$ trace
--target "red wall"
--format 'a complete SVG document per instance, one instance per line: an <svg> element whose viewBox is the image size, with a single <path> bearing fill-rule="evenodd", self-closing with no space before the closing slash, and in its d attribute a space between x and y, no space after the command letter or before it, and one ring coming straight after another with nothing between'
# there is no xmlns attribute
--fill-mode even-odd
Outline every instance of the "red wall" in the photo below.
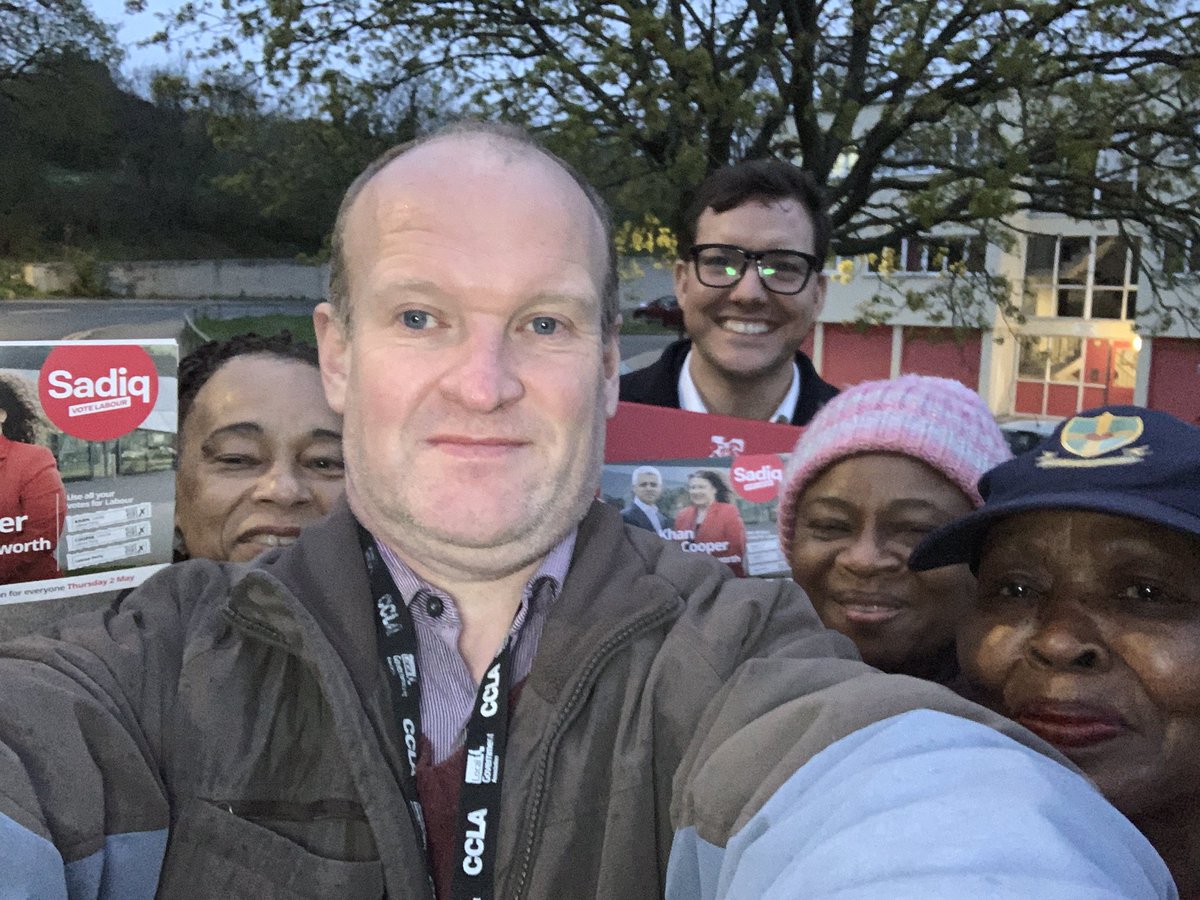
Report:
<svg viewBox="0 0 1200 900"><path fill-rule="evenodd" d="M863 381L888 378L891 372L892 326L875 326L865 329L845 324L825 324L824 329L822 367L821 376L841 389ZM956 340L951 329L906 327L903 332L900 373L930 375L957 379L973 390L978 389L981 345L978 333ZM811 353L808 340L802 348Z"/></svg>
<svg viewBox="0 0 1200 900"><path fill-rule="evenodd" d="M1188 422L1200 424L1200 339L1153 338L1147 402L1148 407L1170 413Z"/></svg>
<svg viewBox="0 0 1200 900"><path fill-rule="evenodd" d="M891 326L873 326L863 330L851 325L839 324L825 324L824 329L821 378L841 389L866 380L888 379L891 369L891 353L892 331Z"/></svg>
<svg viewBox="0 0 1200 900"><path fill-rule="evenodd" d="M956 338L952 329L906 327L904 331L900 369L903 374L920 374L956 379L973 390L977 390L979 383L981 346L979 333Z"/></svg>

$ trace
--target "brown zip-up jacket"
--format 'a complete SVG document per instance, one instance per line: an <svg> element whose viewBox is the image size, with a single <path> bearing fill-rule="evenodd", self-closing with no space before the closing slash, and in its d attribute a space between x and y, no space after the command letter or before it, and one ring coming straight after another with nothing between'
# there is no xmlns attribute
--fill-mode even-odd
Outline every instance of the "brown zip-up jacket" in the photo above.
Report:
<svg viewBox="0 0 1200 900"><path fill-rule="evenodd" d="M246 567L197 561L168 568L107 612L80 616L46 635L21 639L0 650L0 850L9 853L0 885L23 887L33 896L211 898L430 898L424 854L400 791L401 748L378 655L368 587L351 515L344 505L294 544ZM934 685L876 673L857 661L850 641L821 627L805 596L790 582L732 578L724 565L624 525L615 510L597 503L581 524L572 566L540 639L539 652L512 721L505 765L496 876L498 898L658 898L668 891L667 864L678 828L720 846L747 823L775 789L813 757L866 726L917 708L934 708L976 718L1043 750L1027 733Z"/></svg>

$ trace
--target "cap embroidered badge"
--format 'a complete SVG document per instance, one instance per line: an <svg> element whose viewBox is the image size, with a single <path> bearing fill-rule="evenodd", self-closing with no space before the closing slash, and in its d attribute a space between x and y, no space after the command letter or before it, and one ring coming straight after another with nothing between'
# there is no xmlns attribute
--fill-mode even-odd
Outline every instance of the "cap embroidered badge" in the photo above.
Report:
<svg viewBox="0 0 1200 900"><path fill-rule="evenodd" d="M1149 448L1142 447L1130 447L1144 432L1144 423L1140 416L1116 416L1106 411L1095 417L1077 416L1067 421L1059 432L1059 446L1072 457L1063 458L1051 450L1044 451L1039 455L1037 463L1039 467L1129 464L1139 462ZM1105 457L1105 455L1126 447L1126 452L1116 457Z"/></svg>

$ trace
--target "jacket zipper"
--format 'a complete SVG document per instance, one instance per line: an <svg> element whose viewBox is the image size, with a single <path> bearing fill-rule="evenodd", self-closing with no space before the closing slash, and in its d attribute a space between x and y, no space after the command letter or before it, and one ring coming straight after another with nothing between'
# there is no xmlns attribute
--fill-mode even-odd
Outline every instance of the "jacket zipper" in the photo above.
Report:
<svg viewBox="0 0 1200 900"><path fill-rule="evenodd" d="M533 799L528 819L529 823L528 838L520 855L521 865L512 899L519 900L524 894L525 886L530 870L535 843L540 832L540 818L549 767L565 724L572 716L585 690L591 686L595 673L616 648L641 631L646 630L668 619L677 604L672 602L636 620L601 644L597 650L588 660L584 670L569 698L554 722L550 738L539 762L532 793Z"/></svg>

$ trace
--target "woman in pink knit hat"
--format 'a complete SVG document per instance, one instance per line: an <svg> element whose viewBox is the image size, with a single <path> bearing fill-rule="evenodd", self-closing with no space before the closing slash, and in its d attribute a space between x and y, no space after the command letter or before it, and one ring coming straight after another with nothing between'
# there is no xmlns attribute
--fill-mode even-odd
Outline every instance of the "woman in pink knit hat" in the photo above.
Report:
<svg viewBox="0 0 1200 900"><path fill-rule="evenodd" d="M780 540L795 580L806 590L825 625L851 637L865 661L887 672L907 674L950 684L958 674L954 638L957 622L973 594L974 582L966 564L920 573L908 569L908 556L924 535L982 505L976 485L981 474L1011 456L1000 430L980 396L954 380L909 374L893 380L864 382L841 393L822 408L799 439L788 464L779 512Z"/></svg>

